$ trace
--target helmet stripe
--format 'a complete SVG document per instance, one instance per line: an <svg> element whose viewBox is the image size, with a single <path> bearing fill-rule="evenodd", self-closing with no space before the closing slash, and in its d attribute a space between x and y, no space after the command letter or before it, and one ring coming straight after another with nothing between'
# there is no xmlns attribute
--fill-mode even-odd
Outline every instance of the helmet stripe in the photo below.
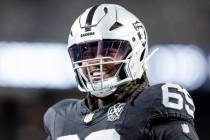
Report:
<svg viewBox="0 0 210 140"><path fill-rule="evenodd" d="M92 7L89 12L87 16L86 23L86 25L84 26L90 26L92 23L93 16L96 10L99 6L100 5L96 5ZM91 27L85 27L85 32L86 31L91 31Z"/></svg>

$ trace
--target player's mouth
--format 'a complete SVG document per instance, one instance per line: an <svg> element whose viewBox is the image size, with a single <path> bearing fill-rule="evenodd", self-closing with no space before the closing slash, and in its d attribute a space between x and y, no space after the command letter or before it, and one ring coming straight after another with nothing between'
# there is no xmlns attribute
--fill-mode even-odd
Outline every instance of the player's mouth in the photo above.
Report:
<svg viewBox="0 0 210 140"><path fill-rule="evenodd" d="M107 76L108 72L109 71L103 70L101 73L100 69L96 69L90 72L91 78L93 81L98 81L105 77L106 74Z"/></svg>
<svg viewBox="0 0 210 140"><path fill-rule="evenodd" d="M93 81L97 81L101 80L102 76L103 78L104 73L102 73L99 71L95 72L93 72L91 76L91 77Z"/></svg>

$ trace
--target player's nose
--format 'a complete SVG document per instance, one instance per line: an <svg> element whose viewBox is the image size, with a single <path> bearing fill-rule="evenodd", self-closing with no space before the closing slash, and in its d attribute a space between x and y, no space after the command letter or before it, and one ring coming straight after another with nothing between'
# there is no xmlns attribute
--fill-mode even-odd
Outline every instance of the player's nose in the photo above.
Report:
<svg viewBox="0 0 210 140"><path fill-rule="evenodd" d="M93 64L100 63L101 60L99 59L93 59L88 61L89 64Z"/></svg>
<svg viewBox="0 0 210 140"><path fill-rule="evenodd" d="M89 64L99 63L104 60L102 59L103 57L99 52L96 57L93 59L89 60Z"/></svg>

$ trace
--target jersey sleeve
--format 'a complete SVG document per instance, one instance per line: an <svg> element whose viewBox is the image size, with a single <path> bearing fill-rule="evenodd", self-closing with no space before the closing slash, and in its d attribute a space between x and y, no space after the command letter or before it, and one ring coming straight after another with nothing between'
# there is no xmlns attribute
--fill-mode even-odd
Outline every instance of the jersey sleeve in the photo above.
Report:
<svg viewBox="0 0 210 140"><path fill-rule="evenodd" d="M139 98L138 104L141 100L141 102L140 106L145 108L144 111L147 116L146 121L145 134L149 134L149 137L153 137L153 139L158 140L198 140L198 137L194 128L194 115L195 107L193 101L193 100L187 90L177 84L163 83L164 84L159 84L151 86L143 91L138 98Z"/></svg>
<svg viewBox="0 0 210 140"><path fill-rule="evenodd" d="M192 124L189 123L185 121L169 121L164 123L158 124L152 127L152 139L159 140L199 140L199 139L195 130L195 129Z"/></svg>
<svg viewBox="0 0 210 140"><path fill-rule="evenodd" d="M143 93L145 105L147 105L148 110L150 113L150 121L156 122L156 121L160 122L161 121L180 120L188 121L189 122L193 124L195 107L192 99L190 95L187 91L187 90L176 84L172 84L166 83L164 84L160 84L149 87L148 89L144 91L146 93Z"/></svg>

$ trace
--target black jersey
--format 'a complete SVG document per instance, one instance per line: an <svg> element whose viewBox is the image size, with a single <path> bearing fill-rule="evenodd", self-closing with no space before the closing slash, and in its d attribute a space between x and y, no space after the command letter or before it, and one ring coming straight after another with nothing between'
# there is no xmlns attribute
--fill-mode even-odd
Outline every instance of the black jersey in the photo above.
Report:
<svg viewBox="0 0 210 140"><path fill-rule="evenodd" d="M49 108L44 117L44 123L49 140L154 140L199 140L193 126L194 111L195 109L192 99L186 90L175 84L158 84L147 88L134 100L134 104L132 105L128 102L113 103L95 110L91 112L87 107L84 100L68 99L62 101Z"/></svg>

